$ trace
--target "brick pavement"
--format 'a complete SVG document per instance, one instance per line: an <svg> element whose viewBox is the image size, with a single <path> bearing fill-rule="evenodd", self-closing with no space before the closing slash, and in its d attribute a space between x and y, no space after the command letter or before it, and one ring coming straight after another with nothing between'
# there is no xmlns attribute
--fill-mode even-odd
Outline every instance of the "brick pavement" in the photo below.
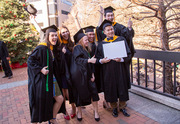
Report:
<svg viewBox="0 0 180 124"><path fill-rule="evenodd" d="M28 96L27 85L23 85L25 86L20 86L12 88L0 90L0 124L26 124L30 123L30 118L28 102ZM128 112L132 115L129 117L124 117L120 112L118 117L116 118L112 117L112 113L106 110L102 107L103 99L103 94L100 94L99 108L99 112L101 120L100 120L99 124L149 124L157 124L159 123L127 107ZM85 108L87 109L83 109L83 120L82 122L78 122L76 118L72 119L68 121L64 119L62 114L58 114L57 117L58 123L69 124L74 124L78 123L87 124L91 123L92 124L97 123L94 119L92 105L90 105ZM23 80L27 80L27 72L24 72L28 69L27 68L23 68L21 69L17 69L13 70L14 75L14 79L9 79L11 80L5 79L0 79L0 81L4 81L2 82L0 84L7 83L14 81ZM67 110L70 114L71 108L67 101ZM0 72L0 76L2 76L2 72ZM47 122L42 123L46 124Z"/></svg>
<svg viewBox="0 0 180 124"><path fill-rule="evenodd" d="M0 83L1 84L9 83L14 82L26 80L28 79L27 72L27 67L22 68L14 69L12 70L13 74L13 78L10 79L6 78L1 78L2 77L4 76L4 72L0 72Z"/></svg>

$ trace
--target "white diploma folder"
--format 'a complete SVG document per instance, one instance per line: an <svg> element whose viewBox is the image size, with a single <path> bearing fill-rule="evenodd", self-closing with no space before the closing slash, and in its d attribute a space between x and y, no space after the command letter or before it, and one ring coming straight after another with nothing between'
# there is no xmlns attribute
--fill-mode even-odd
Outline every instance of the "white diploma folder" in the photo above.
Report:
<svg viewBox="0 0 180 124"><path fill-rule="evenodd" d="M120 58L127 57L127 53L125 43L124 41L115 41L117 42L106 43L102 44L103 46L104 57L107 57L109 59Z"/></svg>

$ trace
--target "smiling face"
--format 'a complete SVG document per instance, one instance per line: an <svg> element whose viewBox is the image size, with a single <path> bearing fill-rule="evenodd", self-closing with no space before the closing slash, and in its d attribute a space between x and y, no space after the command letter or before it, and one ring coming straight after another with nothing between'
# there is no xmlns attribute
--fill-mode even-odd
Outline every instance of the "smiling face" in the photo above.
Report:
<svg viewBox="0 0 180 124"><path fill-rule="evenodd" d="M114 13L113 12L109 12L105 14L105 19L110 21L113 22L114 18Z"/></svg>
<svg viewBox="0 0 180 124"><path fill-rule="evenodd" d="M69 29L63 28L61 30L61 34L63 38L63 39L68 40L70 34L68 30Z"/></svg>
<svg viewBox="0 0 180 124"><path fill-rule="evenodd" d="M57 33L55 32L50 32L49 35L49 41L51 45L56 45L57 39Z"/></svg>
<svg viewBox="0 0 180 124"><path fill-rule="evenodd" d="M89 43L88 38L89 37L85 36L83 38L83 44L86 48L87 47Z"/></svg>
<svg viewBox="0 0 180 124"><path fill-rule="evenodd" d="M93 42L95 38L95 33L93 32L88 32L87 35L89 42Z"/></svg>
<svg viewBox="0 0 180 124"><path fill-rule="evenodd" d="M104 34L107 35L105 36L109 38L114 36L114 30L113 26L106 26L104 30Z"/></svg>

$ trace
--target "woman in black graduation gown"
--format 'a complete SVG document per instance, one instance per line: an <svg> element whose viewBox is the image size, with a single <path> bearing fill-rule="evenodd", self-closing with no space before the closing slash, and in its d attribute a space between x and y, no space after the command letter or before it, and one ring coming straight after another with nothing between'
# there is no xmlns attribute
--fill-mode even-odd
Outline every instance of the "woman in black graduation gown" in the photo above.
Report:
<svg viewBox="0 0 180 124"><path fill-rule="evenodd" d="M98 102L99 98L95 82L93 81L95 80L94 73L94 68L92 63L94 63L96 62L96 58L90 56L91 48L89 45L88 39L86 35L84 34L82 29L78 31L74 36L75 43L77 44L74 48L73 52L73 56L71 66L71 75L73 86L75 90L75 94L74 92L75 97L75 101L77 108L78 106L77 118L80 122L82 119L82 115L81 106L89 105L92 102L94 108L95 120L98 121L100 120L98 112Z"/></svg>
<svg viewBox="0 0 180 124"><path fill-rule="evenodd" d="M101 65L102 69L101 71L103 75L102 81L103 79L103 89L105 97L106 102L110 102L111 106L113 109L113 116L116 117L118 116L118 112L117 107L118 109L117 103L119 99L119 106L120 110L124 115L125 116L130 116L126 111L125 109L126 103L129 99L128 90L129 76L127 73L128 71L126 67L126 63L130 61L131 57L131 53L126 41L127 40L123 37L114 35L114 30L111 22L107 20L104 20L100 27L101 30L103 30L107 37L101 42L98 44L97 53L98 62L100 62L102 66ZM107 44L112 42L116 42L118 41L124 41L126 50L127 52L127 57L121 58L117 58L110 60L112 59L105 58L102 44Z"/></svg>
<svg viewBox="0 0 180 124"><path fill-rule="evenodd" d="M72 50L74 46L74 44L71 39L70 33L67 27L66 26L62 26L60 30L60 35L59 37L61 45L60 43L60 49L63 54L61 57L62 61L61 66L61 71L60 75L61 79L61 84L60 84L62 88L63 95L65 99L64 100L66 105L66 98L68 99L70 104L71 104L72 108L72 109L70 116L69 116L68 112L66 110L66 115L64 115L64 117L66 120L70 120L70 117L71 115L71 118L74 118L76 115L76 108L74 99L71 85L70 83L72 82L68 79L67 80L67 75L69 72L71 62L72 54Z"/></svg>
<svg viewBox="0 0 180 124"><path fill-rule="evenodd" d="M63 97L59 88L56 80L54 76L55 69L53 69L53 60L54 58L52 50L53 50L53 45L56 45L57 39L57 35L56 30L57 32L57 26L56 28L54 25L44 29L42 30L46 32L45 39L45 41L40 43L35 49L29 57L27 62L28 64L28 82L29 102L30 106L31 122L34 123L46 121L50 120L51 123L57 124L56 117L57 114L63 102ZM53 105L53 98L55 99L55 103Z"/></svg>

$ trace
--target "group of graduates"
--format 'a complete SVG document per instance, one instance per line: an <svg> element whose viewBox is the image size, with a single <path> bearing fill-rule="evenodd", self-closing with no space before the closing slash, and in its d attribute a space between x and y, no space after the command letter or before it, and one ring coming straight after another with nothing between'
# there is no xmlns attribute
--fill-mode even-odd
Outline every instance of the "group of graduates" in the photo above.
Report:
<svg viewBox="0 0 180 124"><path fill-rule="evenodd" d="M98 111L98 105L99 97L97 93L104 92L104 100L103 104L104 108L112 107L112 115L117 118L118 114L118 109L122 112L124 116L128 117L130 116L125 109L126 103L129 99L128 90L130 87L130 81L129 66L135 51L132 40L135 31L132 28L132 21L128 22L128 28L114 21L114 9L110 6L104 9L101 8L101 17L99 25L96 28L92 26L88 26L84 28L80 27L77 17L75 17L75 21L79 30L73 37L74 39L74 43L71 39L70 33L67 27L63 26L57 33L58 28L54 25L39 30L41 35L41 41L29 57L27 62L28 64L28 84L29 102L31 119L31 123L40 123L44 121L49 121L49 123L57 124L56 117L57 113L64 113L64 118L68 120L77 116L78 121L82 121L82 107L91 104L93 105L94 113L94 119L99 122L100 118ZM105 44L124 41L127 54L127 57L110 59L104 56L103 48L103 44ZM66 110L65 101L68 99L72 107L72 110L70 116ZM105 20L102 19L104 13ZM77 108L77 114L76 111L76 106Z"/></svg>

